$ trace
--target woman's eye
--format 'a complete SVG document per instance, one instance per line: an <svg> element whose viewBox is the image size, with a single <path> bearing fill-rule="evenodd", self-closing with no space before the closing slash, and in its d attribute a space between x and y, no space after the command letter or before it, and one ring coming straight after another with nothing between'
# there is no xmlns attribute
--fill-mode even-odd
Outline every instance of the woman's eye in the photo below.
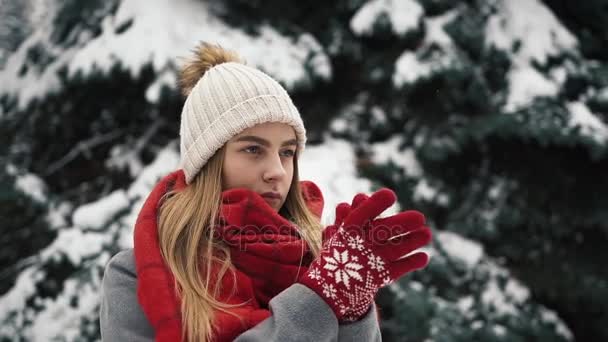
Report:
<svg viewBox="0 0 608 342"><path fill-rule="evenodd" d="M289 157L291 157L295 155L295 151L291 150L284 150L286 151L282 151L284 152L284 156Z"/></svg>
<svg viewBox="0 0 608 342"><path fill-rule="evenodd" d="M259 152L259 147L257 146L250 146L246 148L243 150L249 153L258 154Z"/></svg>
<svg viewBox="0 0 608 342"><path fill-rule="evenodd" d="M250 146L242 150L245 151L243 152L254 154L261 154L262 152L260 147L258 146ZM285 150L281 152L281 153L283 157L292 157L295 155L295 151L293 150Z"/></svg>

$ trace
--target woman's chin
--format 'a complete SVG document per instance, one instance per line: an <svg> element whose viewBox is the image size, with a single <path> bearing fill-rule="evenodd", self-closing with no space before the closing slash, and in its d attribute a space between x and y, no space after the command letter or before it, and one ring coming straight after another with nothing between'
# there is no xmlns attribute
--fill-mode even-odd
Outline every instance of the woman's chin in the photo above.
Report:
<svg viewBox="0 0 608 342"><path fill-rule="evenodd" d="M268 198L264 197L265 201L269 204L270 208L271 206L275 212L278 212L279 202L281 201L278 199L272 198Z"/></svg>

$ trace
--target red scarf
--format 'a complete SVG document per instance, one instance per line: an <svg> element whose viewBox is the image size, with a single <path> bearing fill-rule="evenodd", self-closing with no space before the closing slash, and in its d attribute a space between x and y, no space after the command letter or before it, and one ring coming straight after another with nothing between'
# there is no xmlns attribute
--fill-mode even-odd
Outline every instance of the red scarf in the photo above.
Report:
<svg viewBox="0 0 608 342"><path fill-rule="evenodd" d="M229 341L256 325L271 315L268 306L269 300L294 283L299 275L305 272L312 258L308 245L301 239L295 226L273 210L263 198L254 192L243 189L231 189L223 192L217 238L222 238L230 248L231 258L236 270L234 279L229 273L222 278L222 292L217 299L232 304L248 303L233 310L242 320L226 313L216 312L213 325L216 329L214 341ZM181 341L181 320L180 299L176 296L174 278L161 257L158 239L157 217L161 196L173 188L182 189L186 186L183 172L179 170L163 178L154 188L145 202L136 222L134 237L136 268L138 276L137 293L140 305L156 332L156 341ZM300 185L303 196L310 211L320 219L324 201L319 189L313 182L303 181ZM235 293L231 291L236 282Z"/></svg>

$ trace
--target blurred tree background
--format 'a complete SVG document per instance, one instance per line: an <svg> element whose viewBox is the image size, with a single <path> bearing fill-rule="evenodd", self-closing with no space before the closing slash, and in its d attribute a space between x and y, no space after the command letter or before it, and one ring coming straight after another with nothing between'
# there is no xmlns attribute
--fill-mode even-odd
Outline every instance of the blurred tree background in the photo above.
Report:
<svg viewBox="0 0 608 342"><path fill-rule="evenodd" d="M118 250L132 246L132 225L142 202L156 179L177 167L179 117L183 101L175 85L178 58L202 39L239 51L249 62L279 79L289 90L307 125L310 146L322 146L332 139L347 141L355 157L356 177L369 179L375 187L388 186L396 190L402 207L424 211L436 233L429 267L380 292L383 338L388 341L575 341L608 340L608 272L604 262L608 259L608 32L608 3L604 0L571 1L559 0L338 0L330 3L321 1L183 0L173 2L124 0L100 1L5 0L0 2L0 162L0 341L99 340L98 311L99 285L105 263ZM326 207L324 215L333 214L333 207Z"/></svg>

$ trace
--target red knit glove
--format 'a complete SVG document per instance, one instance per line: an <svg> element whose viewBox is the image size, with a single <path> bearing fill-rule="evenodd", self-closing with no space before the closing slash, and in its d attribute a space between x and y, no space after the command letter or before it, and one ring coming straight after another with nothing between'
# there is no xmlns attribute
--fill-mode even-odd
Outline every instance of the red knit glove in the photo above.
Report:
<svg viewBox="0 0 608 342"><path fill-rule="evenodd" d="M311 264L307 272L298 281L313 290L327 302L336 315L339 321L355 321L367 313L379 288L386 286L405 274L428 265L428 256L424 253L415 253L406 257L401 257L427 244L431 239L430 229L425 226L424 215L415 211L406 211L389 217L374 219L381 213L392 205L396 199L394 192L388 189L381 189L363 201L345 217L343 223L332 237L324 243L321 253Z"/></svg>
<svg viewBox="0 0 608 342"><path fill-rule="evenodd" d="M358 193L353 199L350 205L348 203L344 202L339 203L336 207L335 214L335 219L334 224L327 227L323 230L322 235L322 240L324 244L336 233L338 229L342 224L347 215L353 210L358 207L361 203L369 198L368 196L362 193Z"/></svg>

